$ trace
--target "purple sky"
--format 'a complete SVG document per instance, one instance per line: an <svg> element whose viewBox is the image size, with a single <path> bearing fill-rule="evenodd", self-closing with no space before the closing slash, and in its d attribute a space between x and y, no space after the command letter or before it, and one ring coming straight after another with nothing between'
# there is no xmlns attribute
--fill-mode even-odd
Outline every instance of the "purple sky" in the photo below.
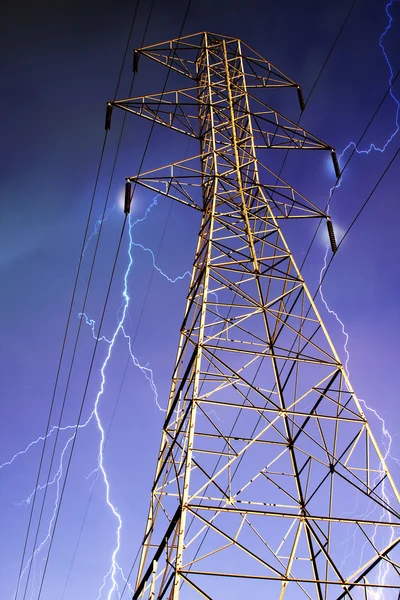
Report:
<svg viewBox="0 0 400 600"><path fill-rule="evenodd" d="M6 600L14 598L31 507L25 500L33 493L43 444L37 443L10 465L4 464L45 432L77 264L104 134L105 103L113 94L134 8L129 2L59 1L4 5L0 28L3 63L1 86L2 134L0 228L1 249L0 478L0 596ZM128 284L130 303L124 326L133 341L133 352L144 370L130 364L127 341L120 332L105 370L106 383L98 410L108 439L103 458L111 486L111 498L123 520L118 562L128 574L142 537L163 417L156 402L165 407L189 277L171 283L154 268L150 253L134 246ZM333 261L324 286L325 297L343 321L349 334L350 370L354 391L381 415L393 437L392 454L400 457L400 420L397 376L400 326L398 296L400 280L398 263L399 181L397 159ZM183 34L207 30L240 37L301 85L307 97L351 2L324 3L314 0L277 2L193 0ZM78 435L40 599L95 599L111 564L118 523L106 503L105 485L95 474L100 436L94 418ZM305 112L301 125L341 152L349 142L358 139L388 86L389 70L378 41L388 22L385 0L358 2ZM99 322L123 218L119 202L126 176L137 173L150 125L132 117L128 118L109 200L110 213L104 225L86 308L87 317ZM173 280L191 268L199 221L195 212L160 198L132 230L134 242L154 250L157 266ZM384 154L375 151L352 159L330 209L338 236L345 231L399 145L400 136L395 136ZM283 177L323 209L335 178L326 154L296 155L288 159ZM76 423L95 341L90 326L83 322L62 422L64 426ZM87 245L56 396L53 426L58 422L81 309L97 235ZM156 1L145 44L178 36L186 4L183 0ZM195 146L165 130L155 130L144 164L145 171L195 153ZM101 334L110 340L122 315L124 278L129 261L126 230ZM89 230L93 232L104 203L122 115L115 112ZM388 98L361 145L366 149L372 142L381 147L396 130L396 103ZM62 450L71 433L63 430L58 438L51 478L36 546L45 540L57 493L57 476ZM82 424L90 417L101 383L101 369L110 347L100 341L86 395ZM161 91L165 73L142 60L132 95ZM37 598L48 542L21 580L18 598ZM394 21L383 42L395 74L400 67L399 43L400 2L394 1L389 9ZM303 275L314 293L323 261L325 238L317 240ZM294 222L290 238L299 264L312 235L312 227L299 227ZM300 115L295 93L284 91L273 100L275 108L294 120ZM342 360L346 359L343 336L338 322L323 309L322 315ZM131 223L143 217L154 199L146 190L138 190L132 205ZM151 2L142 1L133 33L132 48L140 43ZM43 491L38 496L23 566L32 555ZM118 97L128 96L131 62L128 58ZM41 484L45 482L56 433L52 433L46 453ZM371 415L371 424L378 440L382 440L379 421ZM388 460L394 477L399 483L399 462ZM101 597L107 599L111 581L107 578ZM187 83L171 77L170 89ZM151 367L158 397L148 382ZM400 82L393 90L400 96Z"/></svg>

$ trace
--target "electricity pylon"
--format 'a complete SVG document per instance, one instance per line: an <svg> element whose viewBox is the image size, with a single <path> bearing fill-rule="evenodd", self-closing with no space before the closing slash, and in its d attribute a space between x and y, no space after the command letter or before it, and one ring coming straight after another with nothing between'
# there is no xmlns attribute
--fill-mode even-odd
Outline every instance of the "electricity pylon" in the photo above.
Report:
<svg viewBox="0 0 400 600"><path fill-rule="evenodd" d="M195 598L375 599L397 598L400 576L398 557L399 532L398 491L343 366L281 230L282 219L316 218L328 220L333 250L335 242L328 216L274 173L259 158L261 150L284 149L328 150L333 156L336 173L339 169L333 149L259 100L259 94L267 88L295 88L303 105L300 87L238 39L201 33L136 50L134 70L140 56L147 56L190 79L192 87L108 103L106 125L109 129L113 105L200 140L199 155L126 179L126 213L131 199L131 181L189 206L201 213L201 223L174 370L133 598L184 600Z"/></svg>

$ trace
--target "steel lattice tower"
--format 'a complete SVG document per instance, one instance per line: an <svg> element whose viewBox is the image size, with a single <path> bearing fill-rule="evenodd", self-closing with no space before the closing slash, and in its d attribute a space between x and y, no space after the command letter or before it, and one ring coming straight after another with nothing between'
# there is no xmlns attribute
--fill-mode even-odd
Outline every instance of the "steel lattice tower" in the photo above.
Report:
<svg viewBox="0 0 400 600"><path fill-rule="evenodd" d="M200 140L199 155L128 179L126 197L128 211L132 181L201 211L201 224L181 332L137 575L134 598L188 600L193 598L366 599L371 600L397 598L400 572L398 552L399 532L398 491L313 300L282 233L280 220L302 218L330 218L275 174L256 156L260 149L321 149L330 151L339 170L333 149L259 100L258 95L263 88L296 88L302 103L300 87L238 39L201 33L136 50L134 70L140 56L147 56L191 79L193 87L108 103L106 125L109 129L113 105Z"/></svg>

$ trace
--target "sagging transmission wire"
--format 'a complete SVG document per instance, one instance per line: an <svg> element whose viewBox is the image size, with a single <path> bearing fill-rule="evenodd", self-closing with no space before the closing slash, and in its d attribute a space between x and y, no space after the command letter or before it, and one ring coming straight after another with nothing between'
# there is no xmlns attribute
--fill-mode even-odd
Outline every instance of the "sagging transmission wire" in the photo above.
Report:
<svg viewBox="0 0 400 600"><path fill-rule="evenodd" d="M42 592L45 575L54 539L55 532L59 517L61 505L65 490L77 438L76 434L81 422L85 402L93 368L98 345L101 338L101 333L112 284L119 256L128 218L128 214L125 214L118 245L101 316L99 325L98 334L96 338L85 386L77 423L75 427L76 432L73 440L65 474L59 503L50 540L49 550L47 554L45 567L40 586L38 600L39 600ZM116 166L123 135L127 114L124 115L110 178L104 209L100 221L100 226L96 242L95 253L97 250L101 235L101 229L104 221ZM149 27L153 11L155 0L153 0L151 5L142 39L144 40ZM131 95L136 73L134 72L128 95ZM85 312L86 303L84 303L80 315ZM126 48L124 59L126 59L127 53ZM127 47L129 46L130 38L129 36ZM83 324L81 318L79 327ZM72 364L71 366L70 375L72 370Z"/></svg>
<svg viewBox="0 0 400 600"><path fill-rule="evenodd" d="M122 392L128 371L132 358L131 352L129 352L127 359L118 389L108 427L103 450L105 450L114 421L121 397ZM75 560L80 541L85 525L96 484L97 477L91 489L91 491L86 506L84 516L80 528L77 541L75 546L62 596L60 600L64 599L67 586L72 571L72 567ZM154 275L156 270L152 269L150 277L145 289L145 293L137 320L137 323L131 336L130 350L133 350L146 306L147 301L153 281ZM155 263L157 264L158 260L164 240L174 204L171 202L159 241L158 247L154 254ZM189 142L187 150L190 144Z"/></svg>
<svg viewBox="0 0 400 600"><path fill-rule="evenodd" d="M314 82L308 95L305 100L301 110L300 116L296 122L296 125L299 125L304 115L304 112L315 90L326 67L339 40L355 6L358 0L353 0L346 15L330 48ZM289 155L290 149L287 149L282 163L278 174L277 183L280 178Z"/></svg>
<svg viewBox="0 0 400 600"><path fill-rule="evenodd" d="M108 137L108 131L105 131L92 194L81 247L76 274L73 286L63 337L52 394L47 420L45 437L39 463L34 491L23 549L20 564L14 599L18 596L19 587L33 519L34 512L36 504L37 494L45 454L46 450L48 437L55 404L56 393L58 389L61 370L65 352L68 334L70 329L73 307L75 301L85 248L96 195ZM115 88L114 96L117 97L123 70L126 60L127 53L140 1L141 0L137 0L134 11L127 43L121 63L120 69ZM43 499L32 554L35 550L46 495ZM27 577L23 598L25 599L33 561L31 560ZM57 444L58 434L57 432L53 450L53 456ZM51 466L47 476L47 483L49 482Z"/></svg>
<svg viewBox="0 0 400 600"><path fill-rule="evenodd" d="M102 147L92 195L89 213L83 238L77 271L74 284L61 351L47 424L43 448L40 459L34 494L31 504L31 509L18 578L14 599L17 598L25 556L32 524L33 515L39 483L54 406L56 393L58 388L60 373L65 351L66 342L71 322L73 305L75 300L78 282L80 275L85 247L87 242L90 222L93 211L94 202L97 191L101 171L109 132L106 129ZM67 392L81 328L80 322L75 340L67 384L67 389L64 396L58 425L50 464L48 471L46 484L31 558L23 598L26 598L29 580L38 536L46 498L47 488L55 455L60 427L65 406ZM129 47L141 0L137 0L135 6L127 42L124 52L114 92L114 98L117 98L118 93ZM100 238L102 223L106 213L110 191L110 184L104 205L99 231L98 241L95 248L90 271L89 279L86 289L84 304L85 307L88 295ZM47 566L48 555L46 561Z"/></svg>
<svg viewBox="0 0 400 600"><path fill-rule="evenodd" d="M73 565L75 560L80 541L84 528L88 514L89 509L94 489L93 485L86 507L83 520L80 529L71 560L66 581L64 587L62 598L64 597L71 574ZM130 355L128 357L124 372L120 385L107 433L106 443L115 416L116 410L130 361ZM144 45L150 23L153 10L155 4L155 0L153 0L150 9L145 29L141 39L140 46ZM128 114L125 112L123 117L123 121L118 146L119 150L125 123ZM129 96L131 95L135 73L133 79L129 92ZM145 156L145 152L142 157L140 164L142 167ZM137 333L137 328L132 342L132 346ZM97 339L100 339L100 329L97 335ZM115 168L117 157L116 155L114 166ZM114 169L111 176L111 181L114 173ZM143 308L141 313L143 313Z"/></svg>
<svg viewBox="0 0 400 600"><path fill-rule="evenodd" d="M99 326L98 332L90 366L78 420L75 428L78 428L81 420L83 407L86 396L91 373L93 368L94 360L102 328L106 308L111 288L111 286L120 250L124 232L128 217L126 213L122 230L108 289L106 299ZM57 514L54 523L53 531L51 537L50 545L47 557L45 570L43 574L38 599L39 600L43 587L43 583L46 569L52 545L54 539L54 535L59 515L61 503L64 493L73 453L76 441L76 436L75 434L68 462L63 484L60 503L57 510ZM140 173L147 153L155 123L153 121L139 168ZM185 24L192 0L189 0L179 36L181 37L183 28ZM170 70L169 69L162 94L164 92L168 81ZM132 193L134 193L136 187L136 183ZM126 581L124 589L126 590L127 580ZM154 4L154 0L153 1L152 8Z"/></svg>

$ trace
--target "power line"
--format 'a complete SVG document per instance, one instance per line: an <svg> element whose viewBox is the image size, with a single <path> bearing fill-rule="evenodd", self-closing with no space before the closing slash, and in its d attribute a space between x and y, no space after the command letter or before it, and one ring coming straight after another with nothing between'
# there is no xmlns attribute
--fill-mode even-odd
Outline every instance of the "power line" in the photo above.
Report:
<svg viewBox="0 0 400 600"><path fill-rule="evenodd" d="M82 413L87 393L89 383L97 350L98 343L101 337L100 335L108 302L110 291L119 255L124 232L127 220L127 215L125 215L124 221L109 283L98 331L98 336L96 339L91 361L87 377L77 423L65 474L60 498L54 523L53 530L50 537L50 542L40 587L38 599L39 600L41 593L47 568L61 507L75 447L79 425L82 417ZM126 115L124 115L111 174L103 213L96 243L96 253L100 239L101 230L108 202L120 148L126 119ZM144 36L146 35L150 22L155 1L153 0L150 10L145 29ZM131 94L136 74L134 72L129 92ZM80 313L85 313L86 299ZM92 271L91 269L87 292L89 288ZM72 363L71 365L69 379L72 372ZM82 324L82 319L79 325L78 332ZM95 256L92 265L94 266Z"/></svg>
<svg viewBox="0 0 400 600"><path fill-rule="evenodd" d="M104 445L104 450L105 450L113 424L127 374L129 365L131 361L131 355L129 351L123 374L120 383L110 420ZM146 305L147 298L148 298L154 277L155 269L152 269L150 277L147 286L146 286L144 298L141 304L141 307L137 321L137 324L131 337L131 348L133 349L139 330ZM76 557L77 551L86 521L96 483L94 483L87 503L83 520L81 524L80 530L78 535L78 539L75 546L71 563L73 563ZM171 202L161 235L158 247L155 253L155 262L157 263L172 212L173 205ZM69 578L71 574L72 564L70 564L69 571L61 600L63 600Z"/></svg>
<svg viewBox="0 0 400 600"><path fill-rule="evenodd" d="M345 27L356 4L357 0L353 0L353 1L346 15L330 49L322 66L308 95L305 101L305 107L306 107L319 81L332 54ZM300 115L299 122L300 120L302 115Z"/></svg>
<svg viewBox="0 0 400 600"><path fill-rule="evenodd" d="M62 598L64 596L72 570L80 540L85 524L94 489L94 486L93 486L87 505L82 523L69 568L67 578L65 583ZM125 377L130 360L130 357L128 357L123 377L120 386L107 434L106 443L115 414ZM152 14L155 2L155 0L153 0L150 9L145 28L141 41L141 45L143 45L146 37ZM118 142L118 149L119 149L127 115L125 112ZM133 86L133 81L132 81L129 92L130 96ZM113 169L110 180L110 186L113 176L114 170ZM117 157L116 155L114 163L114 168L115 166ZM125 57L126 59L127 52L125 52ZM135 336L136 338L137 331L136 329ZM116 100L116 93L114 97ZM133 79L135 78L135 73Z"/></svg>
<svg viewBox="0 0 400 600"><path fill-rule="evenodd" d="M99 337L96 340L89 367L88 375L86 381L82 400L79 412L71 449L64 478L62 489L51 536L43 573L39 590L38 599L39 600L41 595L42 590L54 538L66 485L77 437L77 433L80 423L88 388L99 339ZM107 291L99 325L99 336L101 332L112 284L114 276L125 229L127 218L126 214L124 220L121 230L118 244L108 285Z"/></svg>
<svg viewBox="0 0 400 600"><path fill-rule="evenodd" d="M30 533L37 495L37 491L43 463L54 405L65 349L68 334L71 321L73 307L83 259L84 251L86 245L89 227L92 213L105 151L108 134L106 129L96 175L89 212L87 220L72 294L57 371L55 384L53 390L52 400L49 411L44 442L40 459L34 494L28 524L14 599L17 598L24 561ZM47 485L50 479L51 469L53 464L58 438L59 430L57 428L50 465L48 472L47 479L34 541L32 555L25 586L23 598L25 599L26 595L37 541L47 493ZM115 89L115 98L117 96L123 70L126 60L127 52L136 18L140 0L137 0L133 16L131 22L127 45L125 49ZM81 322L77 332L73 356L72 355L70 375L75 354L80 331ZM61 409L58 427L60 427L66 399L66 393L65 393ZM99 232L100 238L102 224L106 211L107 201L105 202ZM98 243L93 257L91 269L92 274L97 252ZM88 294L90 282L89 278L85 298L85 303Z"/></svg>
<svg viewBox="0 0 400 600"><path fill-rule="evenodd" d="M39 461L39 465L35 485L35 489L32 502L20 565L14 599L16 599L18 594L21 575L23 568L25 556L35 508L37 493L47 442L55 401L64 353L72 315L72 311L82 264L84 250L88 233L89 226L99 179L101 167L103 161L108 131L105 134L96 175L94 189L91 200L90 207L83 239L77 271L73 287L63 339L60 355L57 368L55 383L53 388L52 397L47 420L45 437L41 454ZM27 580L28 582L32 565L30 565ZM25 587L24 597L25 597L27 588Z"/></svg>
<svg viewBox="0 0 400 600"><path fill-rule="evenodd" d="M353 0L353 1L349 9L329 50L317 76L307 97L305 101L299 117L296 123L298 126L304 114L305 109L311 98L329 61L336 46L348 21L353 10L356 4L357 0ZM280 178L289 155L289 149L287 149L282 163L278 175L278 179Z"/></svg>
<svg viewBox="0 0 400 600"><path fill-rule="evenodd" d="M98 333L95 344L90 365L81 406L70 453L61 493L59 505L58 506L53 529L50 539L50 543L40 587L38 599L39 600L43 586L45 576L53 542L63 497L70 468L72 457L76 442L78 428L80 423L84 404L90 379L99 340L101 332L113 278L120 250L123 234L127 220L127 215L125 215L124 223L111 276L104 306L100 322ZM154 127L153 123L149 134L139 169L140 170L143 164L147 152ZM182 25L181 32L182 32L189 10L192 0L189 1ZM169 71L163 88L165 89L168 79ZM104 221L102 218L101 226ZM180 32L179 37L182 36ZM154 3L153 0L152 8ZM149 19L151 14L150 12Z"/></svg>

